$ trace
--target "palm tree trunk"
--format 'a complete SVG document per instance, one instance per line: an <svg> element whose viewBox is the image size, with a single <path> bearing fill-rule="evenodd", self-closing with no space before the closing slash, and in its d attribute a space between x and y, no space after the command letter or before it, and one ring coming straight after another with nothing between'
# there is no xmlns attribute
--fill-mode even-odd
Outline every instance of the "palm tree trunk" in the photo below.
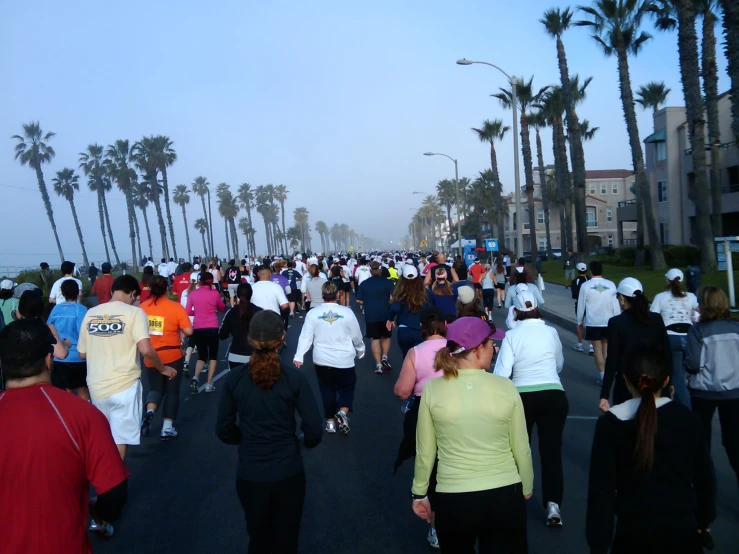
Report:
<svg viewBox="0 0 739 554"><path fill-rule="evenodd" d="M208 250L205 237L206 235L205 231L201 231L201 236L203 244L203 255L206 256L207 256L207 252Z"/></svg>
<svg viewBox="0 0 739 554"><path fill-rule="evenodd" d="M83 262L85 266L89 266L88 260L84 243L83 237L73 199L70 197L69 201L74 221L80 244L82 250Z"/></svg>
<svg viewBox="0 0 739 554"><path fill-rule="evenodd" d="M542 196L542 201L544 213L547 255L547 260L553 260L553 255L551 241L549 215L549 203L546 185L546 177L543 158L543 151L539 127L536 130L536 136L537 158L540 183L540 188Z"/></svg>
<svg viewBox="0 0 739 554"><path fill-rule="evenodd" d="M143 251L141 245L141 237L140 228L137 216L134 213L134 222L138 247L138 255L143 257ZM134 264L135 272L138 272L138 257Z"/></svg>
<svg viewBox="0 0 739 554"><path fill-rule="evenodd" d="M234 257L237 262L240 258L239 249L238 238L238 234L234 218L229 218L229 222L231 230L231 235L233 242L233 247Z"/></svg>
<svg viewBox="0 0 739 554"><path fill-rule="evenodd" d="M617 50L619 78L619 83L623 108L632 155L633 163L637 186L642 200L645 225L648 236L653 269L662 269L666 267L662 248L658 237L647 175L645 169L635 110L635 106L630 78L627 53L622 44ZM637 249L643 249L643 243L639 246L639 236L637 232Z"/></svg>
<svg viewBox="0 0 739 554"><path fill-rule="evenodd" d="M712 230L714 237L723 237L722 212L720 143L720 135L718 105L718 72L716 58L716 43L715 30L716 19L711 9L706 9L703 15L702 42L701 50L702 54L702 71L708 129L709 142L711 146L711 180L710 184L712 205Z"/></svg>
<svg viewBox="0 0 739 554"><path fill-rule="evenodd" d="M228 219L224 217L225 236L226 240L227 254L227 259L231 259L231 242L229 236L229 232Z"/></svg>
<svg viewBox="0 0 739 554"><path fill-rule="evenodd" d="M284 202L280 202L281 206L282 229L283 235L284 235L283 240L286 254L288 253L287 236L287 230L285 222L285 217Z"/></svg>
<svg viewBox="0 0 739 554"><path fill-rule="evenodd" d="M65 260L55 223L53 215L53 211L49 196L40 165L38 165L34 168L36 173L39 188L47 214L55 239L60 257L61 262L62 264Z"/></svg>
<svg viewBox="0 0 739 554"><path fill-rule="evenodd" d="M563 253L572 247L571 223L567 223L571 216L571 204L569 199L570 195L571 181L567 157L566 147L566 143L562 121L558 119L553 125L553 129L555 150L555 160L557 179L558 203L560 215L560 246Z"/></svg>
<svg viewBox="0 0 739 554"><path fill-rule="evenodd" d="M211 226L209 218L208 211L206 207L205 199L205 195L200 195L203 209L204 217L206 221L208 237L208 244L211 244L212 242L210 239L210 226ZM206 248L203 253L203 256L208 257L208 249Z"/></svg>
<svg viewBox="0 0 739 554"><path fill-rule="evenodd" d="M136 217L133 199L133 195L130 189L130 182L129 186L125 193L127 212L129 227L129 234L131 242L132 254L132 271L137 274L139 265L136 247L137 228L135 223ZM140 245L140 241L138 254L141 255Z"/></svg>
<svg viewBox="0 0 739 554"><path fill-rule="evenodd" d="M188 256L188 260L192 260L191 251L187 219L186 214L185 204L182 204L181 209L182 207L182 213L185 227L186 237L186 241Z"/></svg>
<svg viewBox="0 0 739 554"><path fill-rule="evenodd" d="M693 168L695 179L695 189L694 200L696 208L696 224L697 244L701 254L701 269L705 272L717 270L716 255L711 224L709 199L710 193L706 170L705 129L701 91L698 47L695 26L695 3L691 0L680 0L676 2L678 22L678 48L680 67L686 106L687 126L692 150Z"/></svg>
<svg viewBox="0 0 739 554"><path fill-rule="evenodd" d="M208 199L208 223L209 241L211 253L210 253L212 257L215 254L214 249L214 232L213 227L212 208L210 192L209 189L207 193Z"/></svg>
<svg viewBox="0 0 739 554"><path fill-rule="evenodd" d="M731 100L732 128L736 142L739 142L739 4L734 0L720 0L723 10L723 24L725 43L725 52L728 62L728 72L731 83Z"/></svg>
<svg viewBox="0 0 739 554"><path fill-rule="evenodd" d="M270 235L269 229L269 225L267 219L263 217L264 221L265 229L265 238L267 253L268 255L271 254Z"/></svg>
<svg viewBox="0 0 739 554"><path fill-rule="evenodd" d="M103 208L109 237L111 246L111 248L113 251L116 262L116 264L120 266L120 259L115 245L111 227L107 205L107 201L104 192L102 195Z"/></svg>
<svg viewBox="0 0 739 554"><path fill-rule="evenodd" d="M147 235L149 248L149 257L153 259L153 250L152 239L148 222L146 211L142 208L140 208L142 212L145 223L145 227Z"/></svg>
<svg viewBox="0 0 739 554"><path fill-rule="evenodd" d="M160 234L160 237L162 245L162 257L165 258L167 257L167 244L166 229L162 213L161 206L159 199L159 195L153 197L153 202L155 206Z"/></svg>
<svg viewBox="0 0 739 554"><path fill-rule="evenodd" d="M100 221L101 233L103 238L105 251L106 259L105 261L110 262L110 257L106 235L105 230L105 223L103 207L103 198L104 192L100 187L97 191L99 216Z"/></svg>
<svg viewBox="0 0 739 554"><path fill-rule="evenodd" d="M172 247L172 255L176 260L178 257L176 251L175 238L170 207L170 199L168 185L167 168L166 170L166 164L161 167L162 177L162 181L164 192L166 214L168 222Z"/></svg>
<svg viewBox="0 0 739 554"><path fill-rule="evenodd" d="M529 211L530 239L530 249L532 262L535 263L538 256L538 246L536 234L536 213L534 199L533 166L528 119L523 111L520 118L521 128L520 132L521 136L524 165L528 211Z"/></svg>
<svg viewBox="0 0 739 554"><path fill-rule="evenodd" d="M497 233L499 244L499 249L502 250L505 245L505 236L503 212L503 203L502 186L499 175L497 160L497 154L493 142L491 142L490 147L491 170L493 179L494 194L496 214Z"/></svg>

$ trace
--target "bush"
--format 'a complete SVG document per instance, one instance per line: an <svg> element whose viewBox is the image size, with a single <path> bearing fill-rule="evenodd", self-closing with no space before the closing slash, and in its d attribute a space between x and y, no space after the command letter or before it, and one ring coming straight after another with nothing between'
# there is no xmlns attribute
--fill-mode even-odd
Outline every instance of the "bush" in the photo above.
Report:
<svg viewBox="0 0 739 554"><path fill-rule="evenodd" d="M683 268L689 265L695 265L700 264L700 250L696 247L688 245L669 245L662 247L667 265L671 267L676 267Z"/></svg>

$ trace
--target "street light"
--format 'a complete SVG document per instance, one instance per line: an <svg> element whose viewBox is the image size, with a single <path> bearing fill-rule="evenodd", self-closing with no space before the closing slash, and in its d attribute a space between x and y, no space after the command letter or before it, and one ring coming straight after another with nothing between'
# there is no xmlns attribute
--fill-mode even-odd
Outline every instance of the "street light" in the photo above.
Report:
<svg viewBox="0 0 739 554"><path fill-rule="evenodd" d="M442 156L446 157L454 162L455 170L455 185L456 199L458 236L458 253L461 257L462 253L461 241L462 239L461 228L461 215L459 191L458 164L458 160L446 154L440 153L425 152L424 156Z"/></svg>
<svg viewBox="0 0 739 554"><path fill-rule="evenodd" d="M521 198L520 185L519 162L520 155L519 148L518 123L517 90L517 82L515 76L511 76L498 66L487 62L477 61L471 61L464 58L456 61L457 64L465 66L475 64L480 64L489 66L495 68L508 78L511 88L511 96L513 112L514 163L515 189L516 225L516 250L523 248L523 244L521 218ZM532 233L532 241L535 237Z"/></svg>

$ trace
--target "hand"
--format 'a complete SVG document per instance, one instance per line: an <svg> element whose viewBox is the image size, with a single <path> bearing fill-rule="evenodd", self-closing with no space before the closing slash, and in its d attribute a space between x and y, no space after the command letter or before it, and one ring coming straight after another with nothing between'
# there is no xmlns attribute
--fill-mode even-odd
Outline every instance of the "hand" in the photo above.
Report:
<svg viewBox="0 0 739 554"><path fill-rule="evenodd" d="M178 371L174 368L169 366L163 366L163 370L161 373L166 376L170 380L171 380L176 377Z"/></svg>
<svg viewBox="0 0 739 554"><path fill-rule="evenodd" d="M422 519L431 524L431 507L428 498L421 500L412 500L412 508L415 514Z"/></svg>
<svg viewBox="0 0 739 554"><path fill-rule="evenodd" d="M66 338L65 338L61 340L62 344L68 348L72 346L72 343L70 339Z"/></svg>
<svg viewBox="0 0 739 554"><path fill-rule="evenodd" d="M388 332L391 332L393 327L395 325L393 321L388 321L386 324L386 328Z"/></svg>
<svg viewBox="0 0 739 554"><path fill-rule="evenodd" d="M296 368L300 368L303 364L304 363L299 361L295 360L294 359L293 363Z"/></svg>
<svg viewBox="0 0 739 554"><path fill-rule="evenodd" d="M610 409L610 405L608 400L606 399L601 399L599 403L599 407L600 411L604 413L608 411Z"/></svg>
<svg viewBox="0 0 739 554"><path fill-rule="evenodd" d="M529 500L533 495L533 493L529 493L528 495L524 495L524 499L527 500Z"/></svg>
<svg viewBox="0 0 739 554"><path fill-rule="evenodd" d="M358 356L359 361L360 360L364 358L366 351L367 350L364 350L360 352L357 352Z"/></svg>

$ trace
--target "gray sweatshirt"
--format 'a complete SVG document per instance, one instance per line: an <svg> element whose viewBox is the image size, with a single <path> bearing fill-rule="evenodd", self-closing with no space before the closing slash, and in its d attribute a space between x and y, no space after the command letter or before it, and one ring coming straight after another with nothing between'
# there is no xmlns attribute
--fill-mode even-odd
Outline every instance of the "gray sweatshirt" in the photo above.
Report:
<svg viewBox="0 0 739 554"><path fill-rule="evenodd" d="M685 367L689 375L689 387L691 394L699 398L710 399L739 399L739 345L739 322L727 319L696 323L687 333Z"/></svg>

